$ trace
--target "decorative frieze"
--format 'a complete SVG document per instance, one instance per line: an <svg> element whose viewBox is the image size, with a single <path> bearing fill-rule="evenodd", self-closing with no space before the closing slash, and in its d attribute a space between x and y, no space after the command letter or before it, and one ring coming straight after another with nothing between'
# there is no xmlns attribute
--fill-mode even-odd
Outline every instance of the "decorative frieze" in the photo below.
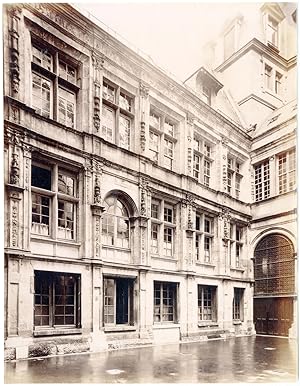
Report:
<svg viewBox="0 0 300 386"><path fill-rule="evenodd" d="M38 11L47 17L58 25L59 27L64 29L84 42L91 45L92 44L93 34L74 25L70 20L70 18L65 18L63 12L56 11L52 6L48 4L38 3L31 3L30 6L35 8Z"/></svg>

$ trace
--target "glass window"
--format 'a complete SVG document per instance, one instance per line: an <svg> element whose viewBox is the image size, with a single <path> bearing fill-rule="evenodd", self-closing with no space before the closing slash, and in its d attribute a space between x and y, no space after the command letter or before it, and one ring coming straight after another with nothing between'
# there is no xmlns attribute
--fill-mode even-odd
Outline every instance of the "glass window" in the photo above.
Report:
<svg viewBox="0 0 300 386"><path fill-rule="evenodd" d="M76 96L76 71L75 67L59 59L62 55L58 53L52 55L46 47L39 47L32 45L32 88L31 92L32 100L32 106L37 113L47 118L52 118L69 127L75 127ZM68 84L63 79L73 83L72 90L68 89ZM45 69L49 71L49 75L45 75Z"/></svg>
<svg viewBox="0 0 300 386"><path fill-rule="evenodd" d="M270 66L266 65L265 66L265 87L268 89L272 90L272 68Z"/></svg>
<svg viewBox="0 0 300 386"><path fill-rule="evenodd" d="M53 60L52 56L48 49L44 48L41 48L36 46L32 46L32 62L39 65L44 68L52 72Z"/></svg>
<svg viewBox="0 0 300 386"><path fill-rule="evenodd" d="M130 136L131 120L128 118L121 115L120 114L119 121L119 135L120 147L122 147L126 149L129 149L130 147Z"/></svg>
<svg viewBox="0 0 300 386"><path fill-rule="evenodd" d="M76 83L76 71L74 67L60 60L59 63L59 76L69 81L69 82Z"/></svg>
<svg viewBox="0 0 300 386"><path fill-rule="evenodd" d="M278 46L278 23L274 18L269 15L268 14L267 31L267 38L268 42L272 43L274 46Z"/></svg>
<svg viewBox="0 0 300 386"><path fill-rule="evenodd" d="M31 172L31 190L32 214L31 233L47 236L53 236L50 232L52 227L56 229L56 237L66 239L75 239L75 216L77 204L76 193L75 177L69 174L55 164L50 168L44 166L36 165L33 161ZM52 175L57 175L58 177L53 186L57 187L57 191L52 188ZM51 212L52 205L57 206L57 213ZM54 169L58 173L53 173ZM43 188L43 192L39 191Z"/></svg>
<svg viewBox="0 0 300 386"><path fill-rule="evenodd" d="M278 156L278 168L279 190L279 194L285 193L292 190L296 188L296 158L295 149L290 151L282 154Z"/></svg>
<svg viewBox="0 0 300 386"><path fill-rule="evenodd" d="M32 106L36 111L39 114L45 117L50 118L51 114L51 106L52 84L50 80L38 74L34 73L32 75Z"/></svg>
<svg viewBox="0 0 300 386"><path fill-rule="evenodd" d="M149 148L151 156L153 161L158 162L159 144L159 135L155 133L152 131L150 131L149 134Z"/></svg>
<svg viewBox="0 0 300 386"><path fill-rule="evenodd" d="M67 327L79 327L80 325L79 309L80 299L80 276L76 274L59 273L42 271L35 271L34 282L35 289L34 300L34 324L35 328L42 327L54 327L58 326Z"/></svg>
<svg viewBox="0 0 300 386"><path fill-rule="evenodd" d="M269 161L265 161L262 163L257 165L256 164L254 168L255 174L255 201L260 201L264 199L266 199L270 197L270 176Z"/></svg>
<svg viewBox="0 0 300 386"><path fill-rule="evenodd" d="M279 95L283 94L282 93L281 86L282 77L282 74L281 74L277 72L276 71L275 78L275 93Z"/></svg>
<svg viewBox="0 0 300 386"><path fill-rule="evenodd" d="M233 320L239 320L243 321L243 299L244 289L240 288L234 288L233 305Z"/></svg>
<svg viewBox="0 0 300 386"><path fill-rule="evenodd" d="M160 282L154 282L154 323L175 322L177 318L176 291L177 293L176 283Z"/></svg>
<svg viewBox="0 0 300 386"><path fill-rule="evenodd" d="M66 126L74 128L74 125L75 113L76 97L74 93L67 90L63 88L59 87L58 91L59 93L58 101L59 105L58 112L58 121Z"/></svg>
<svg viewBox="0 0 300 386"><path fill-rule="evenodd" d="M129 217L127 209L124 205L117 197L111 196L105 200L104 204L106 208L106 211L103 216L102 221L102 229L103 241L104 245L111 245L117 247L125 248L129 248Z"/></svg>
<svg viewBox="0 0 300 386"><path fill-rule="evenodd" d="M198 285L198 321L202 322L203 321L215 321L217 320L216 297L216 287L212 286L206 286Z"/></svg>
<svg viewBox="0 0 300 386"><path fill-rule="evenodd" d="M102 97L110 102L115 103L115 89L114 87L110 85L105 82L103 82L102 95Z"/></svg>
<svg viewBox="0 0 300 386"><path fill-rule="evenodd" d="M133 313L134 305L133 289L134 285L134 279L120 278L112 279L114 278L104 278L104 326L117 325L134 325L134 317Z"/></svg>
<svg viewBox="0 0 300 386"><path fill-rule="evenodd" d="M120 94L119 103L120 107L130 112L132 111L132 98L131 98L127 95L121 92Z"/></svg>
<svg viewBox="0 0 300 386"><path fill-rule="evenodd" d="M115 121L115 111L105 106L103 106L102 113L102 137L108 141L112 142L114 141Z"/></svg>

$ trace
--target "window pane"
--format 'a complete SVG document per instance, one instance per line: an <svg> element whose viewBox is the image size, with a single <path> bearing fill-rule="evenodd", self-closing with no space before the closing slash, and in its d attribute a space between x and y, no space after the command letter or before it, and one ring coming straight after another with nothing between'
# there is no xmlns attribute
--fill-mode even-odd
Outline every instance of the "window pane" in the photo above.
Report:
<svg viewBox="0 0 300 386"><path fill-rule="evenodd" d="M74 93L60 87L59 87L58 91L59 95L59 122L65 125L70 127L74 127L75 113L75 108L76 98Z"/></svg>
<svg viewBox="0 0 300 386"><path fill-rule="evenodd" d="M130 119L120 116L119 119L119 133L120 147L122 147L128 149L129 149L130 145L130 131L131 123Z"/></svg>
<svg viewBox="0 0 300 386"><path fill-rule="evenodd" d="M103 105L102 114L102 137L108 141L113 141L114 139L113 132L114 134L115 126L115 112L112 110Z"/></svg>

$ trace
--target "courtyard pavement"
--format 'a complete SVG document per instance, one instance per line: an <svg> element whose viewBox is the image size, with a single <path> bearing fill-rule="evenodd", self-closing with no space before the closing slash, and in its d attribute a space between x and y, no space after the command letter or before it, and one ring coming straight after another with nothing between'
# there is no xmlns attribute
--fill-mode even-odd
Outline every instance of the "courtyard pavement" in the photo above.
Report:
<svg viewBox="0 0 300 386"><path fill-rule="evenodd" d="M247 383L296 382L298 378L297 343L284 338L255 336L210 341L197 343L172 344L97 353L79 354L7 362L4 367L5 375L5 383L124 383L227 383L243 382Z"/></svg>

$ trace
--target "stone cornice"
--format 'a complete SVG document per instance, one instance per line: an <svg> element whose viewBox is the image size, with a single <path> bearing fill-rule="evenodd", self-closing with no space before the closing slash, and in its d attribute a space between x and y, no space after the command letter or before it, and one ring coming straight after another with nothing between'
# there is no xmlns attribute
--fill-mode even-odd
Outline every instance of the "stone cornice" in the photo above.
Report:
<svg viewBox="0 0 300 386"><path fill-rule="evenodd" d="M76 41L86 46L90 46L90 50L93 50L103 54L101 43L97 49L95 37L105 45L110 47L123 56L135 66L139 68L141 73L147 68L150 73L154 73L157 80L165 87L172 90L178 97L183 98L201 114L212 114L228 126L228 130L235 129L242 137L250 138L248 134L240 127L229 120L204 102L200 100L198 96L191 90L178 81L174 79L162 69L156 65L145 59L140 55L91 21L69 4L46 4L44 3L35 5L31 4L25 4L26 8L45 20ZM72 13L75 17L71 17ZM94 39L89 39L88 36ZM164 96L169 99L167 95Z"/></svg>
<svg viewBox="0 0 300 386"><path fill-rule="evenodd" d="M231 65L241 57L245 55L248 51L253 50L277 63L279 65L283 67L287 70L291 67L296 64L296 57L291 58L287 60L273 50L271 48L260 41L258 39L254 38L241 48L235 53L215 69L215 71L220 72L224 71L227 67Z"/></svg>

